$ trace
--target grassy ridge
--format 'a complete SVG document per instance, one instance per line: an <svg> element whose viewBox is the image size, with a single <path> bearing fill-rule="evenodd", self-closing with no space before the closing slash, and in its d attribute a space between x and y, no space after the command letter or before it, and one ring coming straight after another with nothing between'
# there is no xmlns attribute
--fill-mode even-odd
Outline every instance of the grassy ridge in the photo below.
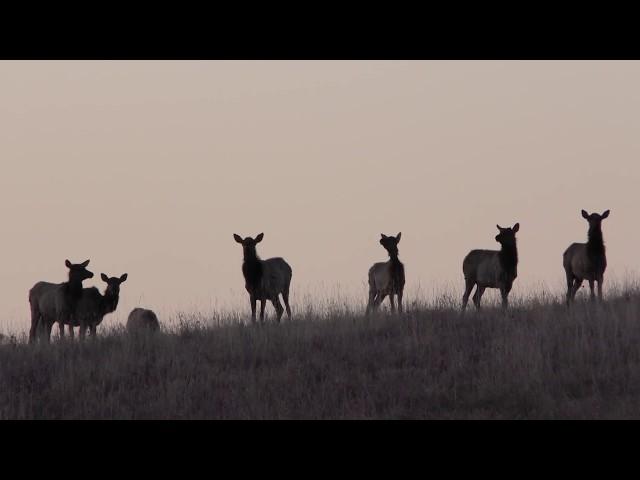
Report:
<svg viewBox="0 0 640 480"><path fill-rule="evenodd" d="M320 318L310 314L282 324L247 326L238 324L205 328L198 322L186 322L152 338L132 338L120 329L103 330L94 342L54 342L50 345L29 346L20 342L0 346L0 419L371 419L524 418L640 418L640 295L632 291L614 296L601 306L578 302L569 314L562 304L531 301L506 313L490 308L478 314L470 310L464 317L454 308L421 309L408 312L403 318L381 315L366 319L359 315L344 313Z"/></svg>

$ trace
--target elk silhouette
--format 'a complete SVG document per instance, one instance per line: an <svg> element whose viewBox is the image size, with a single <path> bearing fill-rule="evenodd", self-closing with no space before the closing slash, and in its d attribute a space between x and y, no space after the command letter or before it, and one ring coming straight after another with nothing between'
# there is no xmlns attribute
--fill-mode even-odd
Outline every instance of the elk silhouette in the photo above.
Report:
<svg viewBox="0 0 640 480"><path fill-rule="evenodd" d="M585 210L581 210L582 217L588 221L589 226L587 243L572 243L563 254L563 266L566 274L567 286L566 302L568 307L572 302L578 290L585 279L589 281L591 301L595 300L594 282L598 282L598 299L602 301L602 290L603 276L607 266L605 250L601 226L602 221L609 216L610 210L607 210L600 215L596 213L588 214Z"/></svg>
<svg viewBox="0 0 640 480"><path fill-rule="evenodd" d="M42 281L37 283L30 289L28 297L31 311L31 326L29 334L29 343L33 343L39 331L49 342L52 327L55 322L59 322L60 336L64 337L64 324L73 323L77 305L83 293L82 281L93 277L93 273L87 270L89 259L80 264L73 264L67 259L64 263L69 270L68 281L58 284Z"/></svg>
<svg viewBox="0 0 640 480"><path fill-rule="evenodd" d="M245 281L245 288L249 294L253 323L256 319L256 303L259 299L261 303L260 319L263 323L266 300L270 300L276 310L279 323L284 310L278 296L282 295L286 308L288 318L291 319L291 310L289 304L289 292L292 275L292 269L284 259L279 257L263 260L258 257L256 250L256 244L261 242L264 236L261 232L255 239L249 237L243 238L236 234L233 235L235 240L243 246L243 259L242 270Z"/></svg>
<svg viewBox="0 0 640 480"><path fill-rule="evenodd" d="M508 296L517 275L517 268L518 258L515 233L519 231L519 222L512 227L503 228L498 225L499 233L494 239L501 244L501 250L497 251L489 250L473 250L463 259L463 272L465 279L465 290L462 303L462 311L466 309L469 296L474 286L477 286L473 299L476 309L480 309L481 298L486 288L499 288L502 298L502 304L504 308L508 307Z"/></svg>
<svg viewBox="0 0 640 480"><path fill-rule="evenodd" d="M369 315L371 310L376 310L388 294L391 310L395 312L394 295L397 296L399 313L402 313L403 309L402 304L403 291L405 283L405 275L404 266L400 261L398 257L399 252L397 246L401 238L401 232L394 236L388 236L381 234L380 243L388 253L390 260L386 262L381 262L375 263L368 271L369 297L365 315Z"/></svg>
<svg viewBox="0 0 640 480"><path fill-rule="evenodd" d="M97 327L102 321L104 316L115 311L119 301L120 285L127 279L128 274L124 274L120 277L109 277L102 273L101 278L107 285L104 294L101 294L97 288L93 287L83 289L82 294L77 304L76 311L73 322L68 324L69 335L73 338L73 327L78 325L80 338L83 339L88 328L91 336L95 336Z"/></svg>

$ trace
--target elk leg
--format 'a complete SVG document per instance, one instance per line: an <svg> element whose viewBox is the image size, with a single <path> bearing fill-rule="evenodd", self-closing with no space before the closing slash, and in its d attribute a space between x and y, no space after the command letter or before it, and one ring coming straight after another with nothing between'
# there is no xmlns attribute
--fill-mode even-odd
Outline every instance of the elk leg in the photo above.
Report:
<svg viewBox="0 0 640 480"><path fill-rule="evenodd" d="M96 337L96 330L97 326L95 324L91 324L93 325L90 325L89 329L91 337L94 338Z"/></svg>
<svg viewBox="0 0 640 480"><path fill-rule="evenodd" d="M500 288L502 299L502 307L507 309L508 305L508 296L512 286L511 284L505 284L504 286Z"/></svg>
<svg viewBox="0 0 640 480"><path fill-rule="evenodd" d="M271 299L271 301L277 313L277 320L279 324L284 311L284 309L277 295Z"/></svg>
<svg viewBox="0 0 640 480"><path fill-rule="evenodd" d="M403 296L403 290L399 290L397 294L398 306L399 313L402 314L403 312L402 300Z"/></svg>
<svg viewBox="0 0 640 480"><path fill-rule="evenodd" d="M480 310L481 298L483 294L486 287L481 287L478 285L475 292L473 299L475 305L477 310Z"/></svg>
<svg viewBox="0 0 640 480"><path fill-rule="evenodd" d="M566 303L568 307L572 299L572 291L574 280L573 275L567 272L566 276L567 282L567 286Z"/></svg>
<svg viewBox="0 0 640 480"><path fill-rule="evenodd" d="M598 281L598 298L601 303L602 301L602 288L603 278L600 278Z"/></svg>
<svg viewBox="0 0 640 480"><path fill-rule="evenodd" d="M468 303L468 299L475 284L474 280L469 279L465 279L465 291L463 295L462 304L462 310L465 311ZM475 295L474 297L474 304L475 302Z"/></svg>
<svg viewBox="0 0 640 480"><path fill-rule="evenodd" d="M37 323L36 328L36 340L41 342L44 338L46 334L47 330L47 321L45 317L41 315Z"/></svg>
<svg viewBox="0 0 640 480"><path fill-rule="evenodd" d="M387 294L385 293L380 292L378 293L374 306L376 310L380 305L381 305L385 298Z"/></svg>
<svg viewBox="0 0 640 480"><path fill-rule="evenodd" d="M38 312L32 306L31 311L32 316L31 319L31 325L29 333L29 343L35 343L37 333L40 320L40 316Z"/></svg>
<svg viewBox="0 0 640 480"><path fill-rule="evenodd" d="M29 344L35 343L36 342L38 338L39 327L39 323L36 319L35 324L33 320L32 319L32 323L29 334Z"/></svg>
<svg viewBox="0 0 640 480"><path fill-rule="evenodd" d="M595 281L593 280L588 280L589 284L590 292L590 299L591 301L595 301L595 294L594 287Z"/></svg>
<svg viewBox="0 0 640 480"><path fill-rule="evenodd" d="M44 328L44 333L46 337L47 343L50 343L50 338L52 329L55 322L51 321L47 321L46 324L46 326Z"/></svg>
<svg viewBox="0 0 640 480"><path fill-rule="evenodd" d="M31 327L29 330L29 343L32 343L36 341L36 338L38 334L38 330L39 318L37 315L31 317Z"/></svg>
<svg viewBox="0 0 640 480"><path fill-rule="evenodd" d="M251 314L252 322L255 323L256 319L256 308L257 300L255 296L251 295L250 298Z"/></svg>
<svg viewBox="0 0 640 480"><path fill-rule="evenodd" d="M74 339L74 329L73 325L69 324L68 327L69 335L72 340Z"/></svg>
<svg viewBox="0 0 640 480"><path fill-rule="evenodd" d="M571 294L571 300L573 301L575 300L575 296L577 292L580 288L582 284L583 280L581 279L575 278Z"/></svg>
<svg viewBox="0 0 640 480"><path fill-rule="evenodd" d="M29 332L29 338L28 343L30 344L34 343L35 340L36 330L32 320L32 325Z"/></svg>
<svg viewBox="0 0 640 480"><path fill-rule="evenodd" d="M64 323L61 321L58 322L59 326L59 335L62 340L64 337Z"/></svg>
<svg viewBox="0 0 640 480"><path fill-rule="evenodd" d="M291 311L289 303L289 292L288 290L284 292L283 291L282 295L286 309L287 315L290 320L291 318Z"/></svg>
<svg viewBox="0 0 640 480"><path fill-rule="evenodd" d="M35 340L38 341L42 341L44 338L45 334L47 330L46 326L47 322L44 316L40 315L39 319L37 320L35 336Z"/></svg>
<svg viewBox="0 0 640 480"><path fill-rule="evenodd" d="M369 292L369 296L368 303L366 309L365 315L369 315L371 309L376 307L375 306L376 298L376 293L374 289L370 287Z"/></svg>
<svg viewBox="0 0 640 480"><path fill-rule="evenodd" d="M86 330L86 325L82 322L81 321L79 328L79 337L82 342L85 338Z"/></svg>
<svg viewBox="0 0 640 480"><path fill-rule="evenodd" d="M260 307L260 321L263 322L264 322L264 314L265 310L266 298L264 298L264 297L260 299L261 304Z"/></svg>
<svg viewBox="0 0 640 480"><path fill-rule="evenodd" d="M389 300L391 312L394 313L395 311L394 295L395 294L391 293L389 295Z"/></svg>

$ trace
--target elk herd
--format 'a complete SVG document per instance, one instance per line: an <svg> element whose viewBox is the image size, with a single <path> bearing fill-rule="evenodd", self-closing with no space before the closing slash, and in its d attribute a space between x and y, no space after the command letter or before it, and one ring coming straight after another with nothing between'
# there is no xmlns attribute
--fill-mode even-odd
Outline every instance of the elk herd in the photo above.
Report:
<svg viewBox="0 0 640 480"><path fill-rule="evenodd" d="M87 268L90 260L74 265L66 259L65 265L68 269L68 281L60 284L41 281L35 284L28 293L31 312L30 344L40 337L49 340L53 326L57 321L61 338L66 324L70 337L74 336L73 327L78 327L81 340L88 329L91 336L95 336L97 327L106 315L115 311L118 303L121 284L127 280L127 273L117 277L109 277L103 273L100 278L107 284L103 294L95 287L83 288L82 282L94 276ZM482 296L486 288L500 289L503 308L508 307L508 297L517 276L518 256L516 238L520 225L516 222L513 227L504 228L497 224L499 232L494 238L500 245L500 250L473 249L465 257L462 263L465 286L462 302L462 312L466 309L469 297L474 287L473 303L479 311ZM254 238L233 235L236 242L242 245L243 253L242 272L250 301L252 322L256 321L257 302L260 301L260 320L264 321L266 301L272 302L279 323L285 310L290 320L289 293L293 270L282 257L263 260L257 255L256 246L265 236L262 232ZM607 263L601 225L611 211L590 214L582 210L582 216L589 223L587 243L572 243L563 254L563 262L567 283L566 305L570 306L584 280L588 280L592 299L596 299L594 288L596 281L598 298L602 301L602 282ZM387 252L390 260L373 264L368 272L369 289L366 315L376 310L388 295L392 313L397 308L399 313L403 312L402 300L405 281L404 265L399 259L398 245L402 236L399 232L395 237L382 234L379 242ZM136 307L128 316L127 332L158 331L160 326L154 311ZM284 303L284 308L280 301L280 295Z"/></svg>

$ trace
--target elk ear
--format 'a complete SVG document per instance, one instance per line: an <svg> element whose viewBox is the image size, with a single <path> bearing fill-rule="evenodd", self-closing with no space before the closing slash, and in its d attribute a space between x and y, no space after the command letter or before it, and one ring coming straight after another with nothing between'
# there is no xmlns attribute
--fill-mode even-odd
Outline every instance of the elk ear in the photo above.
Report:
<svg viewBox="0 0 640 480"><path fill-rule="evenodd" d="M235 241L242 244L243 243L243 239L238 235L237 234L233 234Z"/></svg>
<svg viewBox="0 0 640 480"><path fill-rule="evenodd" d="M65 259L65 264L67 268L71 268L72 265L70 261L67 259L66 261Z"/></svg>
<svg viewBox="0 0 640 480"><path fill-rule="evenodd" d="M610 210L606 210L602 215L601 218L604 219L608 217L610 212Z"/></svg>
<svg viewBox="0 0 640 480"><path fill-rule="evenodd" d="M87 267L90 261L89 259L84 262L82 263L81 264L82 267Z"/></svg>
<svg viewBox="0 0 640 480"><path fill-rule="evenodd" d="M581 210L582 217L586 219L590 218L589 217L588 213L584 210Z"/></svg>
<svg viewBox="0 0 640 480"><path fill-rule="evenodd" d="M257 235L255 239L255 243L258 243L262 241L264 235L265 234L261 233Z"/></svg>
<svg viewBox="0 0 640 480"><path fill-rule="evenodd" d="M108 283L109 278L103 273L101 273L101 278L103 281Z"/></svg>
<svg viewBox="0 0 640 480"><path fill-rule="evenodd" d="M514 233L518 232L519 228L519 223L516 223L513 227L512 229L513 233Z"/></svg>
<svg viewBox="0 0 640 480"><path fill-rule="evenodd" d="M126 274L125 272L120 278L120 283L122 283L127 280L128 276L127 272Z"/></svg>
<svg viewBox="0 0 640 480"><path fill-rule="evenodd" d="M385 234L381 233L381 238L384 239L388 238Z"/></svg>
<svg viewBox="0 0 640 480"><path fill-rule="evenodd" d="M396 237L395 236L397 242L399 242L401 238L401 232L399 232Z"/></svg>
<svg viewBox="0 0 640 480"><path fill-rule="evenodd" d="M500 231L502 232L503 228L501 227L497 224L496 225L496 226L499 230Z"/></svg>

